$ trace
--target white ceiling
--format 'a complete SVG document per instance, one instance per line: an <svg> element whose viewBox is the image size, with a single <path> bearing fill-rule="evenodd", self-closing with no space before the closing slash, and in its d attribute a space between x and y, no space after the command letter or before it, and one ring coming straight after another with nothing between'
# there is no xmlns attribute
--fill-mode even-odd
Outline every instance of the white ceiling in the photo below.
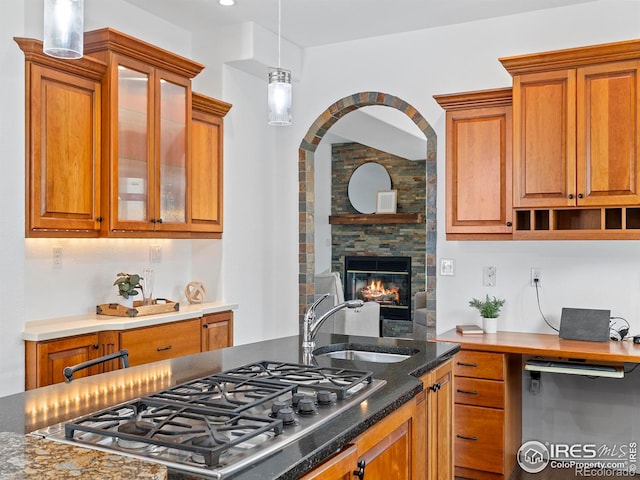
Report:
<svg viewBox="0 0 640 480"><path fill-rule="evenodd" d="M310 47L346 41L474 21L484 19L595 1L591 0L282 0L282 20L281 31L282 37L301 47ZM254 22L275 33L278 31L278 0L237 0L233 7L221 7L217 0L125 0L172 23L193 30L207 29L249 22Z"/></svg>

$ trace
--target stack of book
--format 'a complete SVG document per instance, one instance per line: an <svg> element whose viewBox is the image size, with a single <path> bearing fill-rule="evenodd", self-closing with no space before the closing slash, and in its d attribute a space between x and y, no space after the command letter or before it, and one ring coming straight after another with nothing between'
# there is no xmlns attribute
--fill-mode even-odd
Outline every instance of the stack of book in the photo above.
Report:
<svg viewBox="0 0 640 480"><path fill-rule="evenodd" d="M482 334L485 332L479 326L475 325L457 325L456 327L456 331L463 335L472 334Z"/></svg>

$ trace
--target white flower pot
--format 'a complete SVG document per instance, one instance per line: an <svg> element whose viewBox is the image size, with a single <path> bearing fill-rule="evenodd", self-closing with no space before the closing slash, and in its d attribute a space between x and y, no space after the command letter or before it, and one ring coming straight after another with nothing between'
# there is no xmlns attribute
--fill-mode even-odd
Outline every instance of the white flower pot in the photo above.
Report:
<svg viewBox="0 0 640 480"><path fill-rule="evenodd" d="M496 333L497 331L497 318L484 318L483 316L482 323L482 327L485 333Z"/></svg>

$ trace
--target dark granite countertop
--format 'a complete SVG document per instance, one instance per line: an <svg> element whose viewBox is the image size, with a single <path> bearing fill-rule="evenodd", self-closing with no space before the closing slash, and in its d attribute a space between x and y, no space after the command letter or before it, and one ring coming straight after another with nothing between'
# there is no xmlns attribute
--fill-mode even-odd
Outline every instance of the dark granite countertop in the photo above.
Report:
<svg viewBox="0 0 640 480"><path fill-rule="evenodd" d="M300 363L304 361L298 335L187 356L79 379L71 383L55 385L0 398L0 431L25 433L143 395L208 374L224 371L253 361L268 360ZM378 338L319 334L316 340L317 347L343 343L359 345L363 348L380 348L392 352L401 349L410 349L417 352L408 359L398 363L375 363L317 357L313 360L322 366L347 366L354 369L372 371L374 378L385 380L386 384L358 408L353 408L274 455L235 475L234 480L296 479L322 462L362 432L409 400L423 389L418 377L426 373L458 351L460 345L448 343L416 341L391 338ZM169 470L169 478L176 480L198 478Z"/></svg>

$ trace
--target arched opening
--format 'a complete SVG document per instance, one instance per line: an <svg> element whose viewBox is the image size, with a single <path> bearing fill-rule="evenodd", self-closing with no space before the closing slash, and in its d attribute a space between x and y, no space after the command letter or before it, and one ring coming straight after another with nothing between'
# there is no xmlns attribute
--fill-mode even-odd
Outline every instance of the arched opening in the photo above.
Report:
<svg viewBox="0 0 640 480"><path fill-rule="evenodd" d="M343 98L327 108L310 127L299 148L299 319L300 324L306 309L314 300L315 252L314 217L314 158L315 152L323 137L334 124L346 114L363 107L377 105L392 107L406 114L424 134L427 140L426 165L427 192L426 219L427 241L425 247L427 303L427 318L435 334L435 325L436 249L436 136L434 130L427 121L415 108L405 101L393 95L377 92L361 92Z"/></svg>

